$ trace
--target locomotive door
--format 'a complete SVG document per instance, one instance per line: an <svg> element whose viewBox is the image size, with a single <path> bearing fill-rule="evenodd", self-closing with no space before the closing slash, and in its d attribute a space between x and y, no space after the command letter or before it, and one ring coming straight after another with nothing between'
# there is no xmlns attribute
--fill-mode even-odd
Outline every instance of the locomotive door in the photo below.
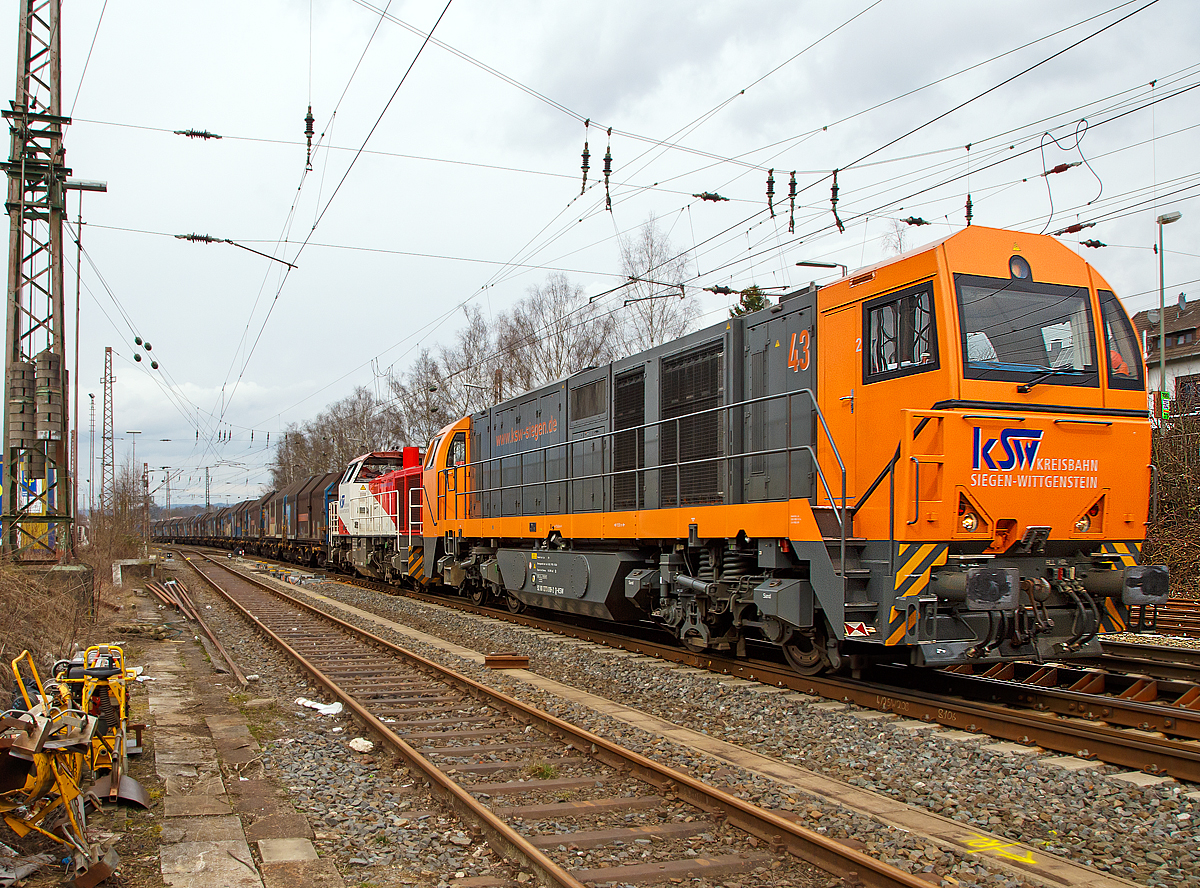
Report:
<svg viewBox="0 0 1200 888"><path fill-rule="evenodd" d="M857 400L861 389L862 343L861 303L855 303L823 312L820 321L821 335L824 346L820 369L819 403L838 453L846 467L846 496L848 505L854 505L856 488ZM822 430L817 438L820 463L835 500L841 497L840 467L829 445L829 439ZM817 501L829 505L823 487L818 493Z"/></svg>
<svg viewBox="0 0 1200 888"><path fill-rule="evenodd" d="M743 484L747 503L813 496L816 482L811 451L803 448L815 446L813 401L803 390L815 390L815 328L812 305L797 307L789 300L788 305L792 310L749 327L746 332L746 397L751 402L743 414L745 451L750 454L743 467Z"/></svg>
<svg viewBox="0 0 1200 888"><path fill-rule="evenodd" d="M467 480L467 451L465 431L457 431L447 448L445 466L441 474L442 480L442 494L439 498L442 508L440 517L444 519L466 519L468 512L466 494L470 492Z"/></svg>

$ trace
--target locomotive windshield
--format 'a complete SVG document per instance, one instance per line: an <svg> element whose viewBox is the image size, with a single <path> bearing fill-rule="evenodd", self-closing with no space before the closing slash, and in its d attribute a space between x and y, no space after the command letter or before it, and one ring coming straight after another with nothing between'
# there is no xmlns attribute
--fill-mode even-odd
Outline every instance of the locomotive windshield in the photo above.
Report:
<svg viewBox="0 0 1200 888"><path fill-rule="evenodd" d="M393 458L377 458L364 461L355 480L361 482L369 481L394 470L401 466L401 460Z"/></svg>
<svg viewBox="0 0 1200 888"><path fill-rule="evenodd" d="M1098 371L1092 312L1088 288L1040 283L1018 278L1003 279L966 275L955 275L963 340L965 377L977 379L1027 381L1036 376L1053 374L1053 384L1098 386Z"/></svg>

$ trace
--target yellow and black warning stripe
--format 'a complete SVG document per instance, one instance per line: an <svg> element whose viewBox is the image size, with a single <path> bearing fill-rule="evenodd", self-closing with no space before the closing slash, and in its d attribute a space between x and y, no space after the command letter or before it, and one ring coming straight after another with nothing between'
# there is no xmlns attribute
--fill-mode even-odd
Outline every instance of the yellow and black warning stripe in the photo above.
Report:
<svg viewBox="0 0 1200 888"><path fill-rule="evenodd" d="M947 563L948 543L899 543L896 561L897 567L895 579L895 598L909 597L921 594L928 585L932 568Z"/></svg>
<svg viewBox="0 0 1200 888"><path fill-rule="evenodd" d="M898 543L896 557L897 570L894 581L895 597L897 605L903 599L915 599L928 588L932 568L946 563L949 545L945 543ZM915 630L918 617L918 610L892 606L885 645L896 645Z"/></svg>
<svg viewBox="0 0 1200 888"><path fill-rule="evenodd" d="M1127 613L1124 605L1111 598L1105 598L1100 613L1100 632L1123 632L1128 630L1127 619Z"/></svg>
<svg viewBox="0 0 1200 888"><path fill-rule="evenodd" d="M1128 630L1128 610L1121 602L1112 598L1106 598L1102 604L1100 626L1102 632L1122 632ZM1124 568L1135 566L1141 561L1141 541L1115 541L1102 543L1100 547L1101 554L1116 557L1120 566ZM1113 569L1119 569L1115 563Z"/></svg>
<svg viewBox="0 0 1200 888"><path fill-rule="evenodd" d="M422 580L423 564L423 547L411 546L408 551L408 576L418 582Z"/></svg>
<svg viewBox="0 0 1200 888"><path fill-rule="evenodd" d="M1118 556L1122 565L1126 567L1136 566L1140 560L1141 550L1141 543L1137 541L1121 541L1119 542L1105 542L1101 544L1100 549L1101 554Z"/></svg>

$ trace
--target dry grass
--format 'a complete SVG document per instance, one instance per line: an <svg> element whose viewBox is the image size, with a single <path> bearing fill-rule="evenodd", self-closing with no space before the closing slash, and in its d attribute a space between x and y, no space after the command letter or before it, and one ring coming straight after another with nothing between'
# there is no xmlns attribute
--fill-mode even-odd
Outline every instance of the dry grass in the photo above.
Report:
<svg viewBox="0 0 1200 888"><path fill-rule="evenodd" d="M7 699L11 677L7 664L24 650L30 651L39 670L48 677L47 667L53 660L64 657L90 627L89 604L85 596L64 588L60 584L47 582L43 571L31 570L8 563L0 566L0 654L0 699Z"/></svg>

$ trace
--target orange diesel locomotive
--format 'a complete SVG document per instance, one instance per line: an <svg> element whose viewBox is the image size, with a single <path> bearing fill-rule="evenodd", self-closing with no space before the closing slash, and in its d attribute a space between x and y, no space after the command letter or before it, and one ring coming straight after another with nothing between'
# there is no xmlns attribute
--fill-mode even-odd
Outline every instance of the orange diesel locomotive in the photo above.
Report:
<svg viewBox="0 0 1200 888"><path fill-rule="evenodd" d="M1169 592L1165 567L1139 565L1148 509L1150 436L1142 356L1129 319L1108 284L1078 255L1049 236L973 227L825 286L795 291L764 311L737 317L664 345L532 391L446 426L430 444L423 467L423 577L481 597L624 622L651 620L669 628L688 648L743 651L749 639L779 645L794 668L809 673L882 659L928 665L1095 655L1100 633L1139 628Z"/></svg>

